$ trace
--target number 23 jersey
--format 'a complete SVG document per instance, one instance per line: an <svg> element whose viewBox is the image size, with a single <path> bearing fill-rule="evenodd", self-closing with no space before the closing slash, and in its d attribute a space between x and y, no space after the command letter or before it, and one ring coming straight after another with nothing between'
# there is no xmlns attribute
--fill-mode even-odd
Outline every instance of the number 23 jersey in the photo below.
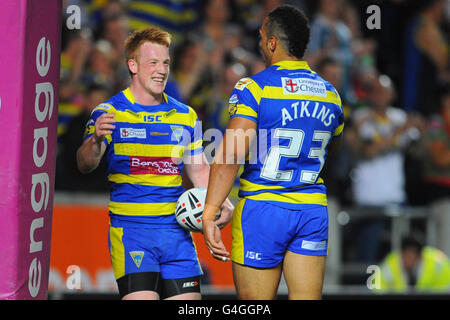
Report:
<svg viewBox="0 0 450 320"><path fill-rule="evenodd" d="M250 149L253 154L247 158L240 180L239 197L268 202L287 208L297 209L305 205L327 205L326 188L320 174L326 159L330 142L342 134L344 123L344 116L340 98L335 88L312 71L305 61L282 61L253 76L241 79L236 85L229 100L229 109L230 117L244 117L257 123L256 149Z"/></svg>

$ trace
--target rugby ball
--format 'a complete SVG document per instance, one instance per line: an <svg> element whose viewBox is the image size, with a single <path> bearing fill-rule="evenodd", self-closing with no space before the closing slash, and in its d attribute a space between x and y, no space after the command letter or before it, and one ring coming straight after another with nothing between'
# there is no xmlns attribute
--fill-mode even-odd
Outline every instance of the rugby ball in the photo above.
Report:
<svg viewBox="0 0 450 320"><path fill-rule="evenodd" d="M179 198L177 202L175 213L176 218L178 223L186 230L192 232L202 232L202 214L205 206L206 196L207 190L202 188L193 188L184 192Z"/></svg>

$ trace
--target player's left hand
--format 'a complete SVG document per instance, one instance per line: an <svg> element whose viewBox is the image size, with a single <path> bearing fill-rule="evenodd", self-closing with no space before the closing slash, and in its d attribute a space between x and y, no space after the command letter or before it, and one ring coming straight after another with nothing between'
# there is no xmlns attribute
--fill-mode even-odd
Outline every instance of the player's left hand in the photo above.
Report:
<svg viewBox="0 0 450 320"><path fill-rule="evenodd" d="M230 200L227 198L224 202L221 207L220 215L215 222L217 226L221 229L223 228L231 221L234 209L234 207Z"/></svg>

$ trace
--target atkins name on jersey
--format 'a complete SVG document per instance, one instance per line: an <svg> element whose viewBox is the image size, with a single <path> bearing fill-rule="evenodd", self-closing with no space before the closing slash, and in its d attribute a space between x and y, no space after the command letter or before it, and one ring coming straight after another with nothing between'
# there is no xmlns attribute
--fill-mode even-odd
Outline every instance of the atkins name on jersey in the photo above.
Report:
<svg viewBox="0 0 450 320"><path fill-rule="evenodd" d="M291 105L291 109L290 111L286 108L281 108L282 124L284 127L287 123L299 118L308 117L319 119L326 127L330 126L333 120L336 117L334 113L330 112L330 109L324 105L320 106L319 102L315 102L313 108L311 101L297 101ZM300 111L299 108L299 104L300 106Z"/></svg>

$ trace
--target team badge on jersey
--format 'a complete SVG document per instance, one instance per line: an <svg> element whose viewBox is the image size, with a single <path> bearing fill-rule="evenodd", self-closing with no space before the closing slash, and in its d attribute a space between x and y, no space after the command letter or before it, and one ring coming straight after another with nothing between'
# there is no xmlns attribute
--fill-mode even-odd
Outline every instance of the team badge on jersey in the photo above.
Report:
<svg viewBox="0 0 450 320"><path fill-rule="evenodd" d="M94 132L95 130L95 121L92 119L90 119L86 124L84 134L83 136L85 137L89 134Z"/></svg>
<svg viewBox="0 0 450 320"><path fill-rule="evenodd" d="M182 137L183 137L184 130L183 127L179 126L171 125L170 127L172 131L172 139L170 140L174 140L173 137L178 143L180 142Z"/></svg>
<svg viewBox="0 0 450 320"><path fill-rule="evenodd" d="M243 91L249 84L253 82L250 78L242 78L244 79L240 79L235 86L235 90L236 89Z"/></svg>
<svg viewBox="0 0 450 320"><path fill-rule="evenodd" d="M238 95L234 94L230 97L229 101L229 105L228 112L229 110L229 115L232 116L236 113L237 109L237 105L239 101Z"/></svg>
<svg viewBox="0 0 450 320"><path fill-rule="evenodd" d="M130 255L134 262L138 268L140 267L144 254L144 252L142 251L130 251Z"/></svg>

